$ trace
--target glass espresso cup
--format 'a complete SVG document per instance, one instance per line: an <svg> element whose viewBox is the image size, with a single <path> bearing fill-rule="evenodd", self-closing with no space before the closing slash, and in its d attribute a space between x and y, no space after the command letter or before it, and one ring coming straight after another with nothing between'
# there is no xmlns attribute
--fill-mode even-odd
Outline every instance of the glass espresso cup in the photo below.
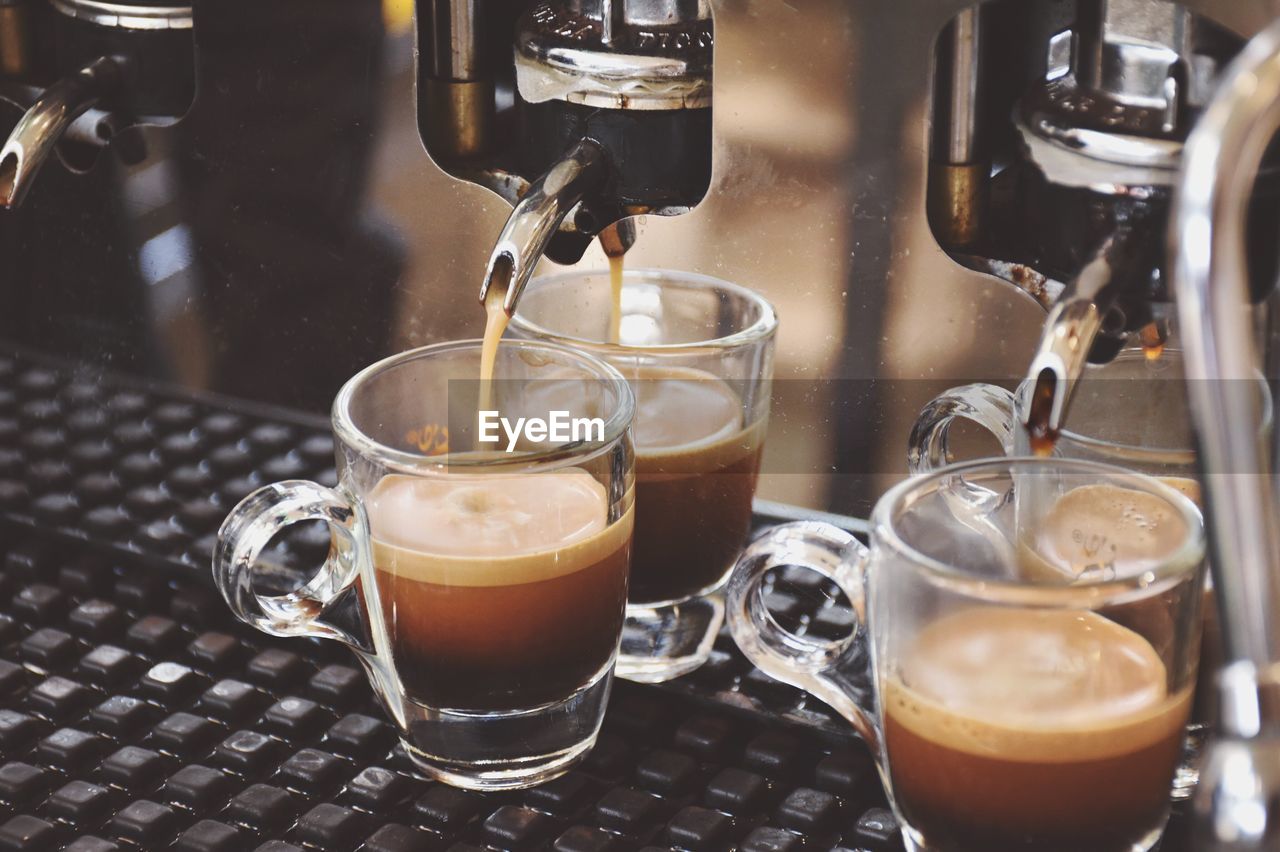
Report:
<svg viewBox="0 0 1280 852"><path fill-rule="evenodd" d="M220 529L213 565L214 580L237 617L271 635L333 638L354 650L414 763L428 775L467 789L526 787L554 777L584 757L594 743L605 710L624 614L633 522L633 395L617 371L588 354L538 342L506 342L498 353L493 383L479 386L481 341L460 341L412 350L372 365L348 381L335 399L331 418L337 446L338 488L303 481L280 482L255 491L233 509ZM271 537L291 523L324 520L333 534L329 558L308 582L288 594L267 595L255 589L255 564ZM510 451L487 441L478 416L481 397L502 415L549 417L539 407L552 398L565 416L599 422L567 441L522 441Z"/></svg>
<svg viewBox="0 0 1280 852"><path fill-rule="evenodd" d="M771 304L749 289L708 277L667 270L637 270L624 273L616 311L608 272L568 273L534 279L526 289L510 327L514 337L555 342L584 350L615 367L632 385L637 401L634 435L636 450L636 530L628 607L617 671L620 677L647 682L666 681L705 663L723 619L723 582L747 537L769 410L776 317Z"/></svg>
<svg viewBox="0 0 1280 852"><path fill-rule="evenodd" d="M817 522L786 524L767 533L746 548L730 579L727 604L730 629L743 652L767 674L810 692L847 717L872 748L908 847L923 852L1133 852L1154 846L1168 817L1170 788L1192 699L1199 642L1204 543L1200 513L1186 497L1156 479L1093 462L1018 458L960 464L899 484L884 495L873 510L869 548L839 529ZM856 608L855 634L835 642L785 632L766 610L763 580L783 565L807 567L835 582Z"/></svg>
<svg viewBox="0 0 1280 852"><path fill-rule="evenodd" d="M1200 504L1199 480L1182 351L1167 348L1158 359L1149 359L1142 349L1127 349L1108 364L1090 366L1080 380L1065 425L1054 448L1054 457L1100 460L1157 477ZM972 384L947 390L925 406L914 425L909 444L909 467L912 473L928 473L945 464L951 455L947 433L957 417L972 421L992 434L1009 455L1031 455L1026 430L1020 426L1025 382L1016 394L993 384ZM1188 735L1186 756L1176 776L1171 796L1176 799L1188 799L1198 779L1198 757L1217 698L1213 680L1224 659L1216 605L1209 585L1204 609L1205 625L1198 697ZM1269 443L1272 399L1267 382L1261 377L1241 390L1259 395L1263 417L1258 427L1260 437Z"/></svg>

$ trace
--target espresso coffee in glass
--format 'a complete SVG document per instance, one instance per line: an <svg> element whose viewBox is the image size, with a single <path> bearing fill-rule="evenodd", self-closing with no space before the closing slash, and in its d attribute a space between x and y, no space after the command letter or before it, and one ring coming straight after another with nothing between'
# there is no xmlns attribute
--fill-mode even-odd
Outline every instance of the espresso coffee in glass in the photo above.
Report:
<svg viewBox="0 0 1280 852"><path fill-rule="evenodd" d="M509 342L501 348L489 392L498 413L549 419L541 405L552 398L564 415L599 421L595 434L568 441L522 439L514 448L484 440L478 412L481 342L463 341L415 349L373 365L347 382L332 408L340 477L336 490L300 480L265 486L234 508L220 530L213 578L237 616L270 634L337 639L355 651L417 767L430 776L475 790L521 787L545 781L580 761L594 743L607 700L624 614L634 518L633 450L629 431L635 405L628 385L614 369L587 354L533 341ZM254 565L270 538L288 524L323 519L334 533L330 558L306 584L287 595L268 596L254 591Z"/></svg>
<svg viewBox="0 0 1280 852"><path fill-rule="evenodd" d="M1168 347L1155 359L1142 348L1124 349L1108 364L1089 366L1079 380L1066 421L1052 453L1055 457L1098 460L1154 476L1200 503L1200 485L1182 351ZM1023 384L1016 393L991 384L971 384L949 389L923 407L910 436L908 459L911 473L929 473L944 464L951 456L949 432L957 418L973 422L994 436L1008 455L1030 455L1028 435L1020 422L1027 384ZM1216 605L1210 584L1206 590L1204 644L1196 704L1187 742L1187 753L1176 777L1172 793L1175 799L1189 798L1198 778L1197 759L1217 696L1212 682L1224 660ZM1260 377L1255 382L1241 383L1240 392L1257 394L1264 417L1257 426L1260 439L1270 443L1272 398L1266 381Z"/></svg>
<svg viewBox="0 0 1280 852"><path fill-rule="evenodd" d="M567 273L532 280L509 327L513 337L554 342L585 350L614 366L631 383L636 399L636 521L629 601L617 671L619 676L640 681L664 681L694 669L706 660L723 617L722 584L748 534L769 409L775 313L767 301L745 288L704 276L665 270L635 270L622 273L620 288L610 287L610 273Z"/></svg>
<svg viewBox="0 0 1280 852"><path fill-rule="evenodd" d="M1156 479L1093 462L1016 458L961 464L906 481L887 492L873 510L870 548L835 527L815 522L790 523L767 532L747 548L729 581L727 613L736 643L765 673L813 693L850 720L871 747L909 849L929 852L1139 852L1157 844L1169 811L1169 789L1177 765L1195 684L1204 548L1200 513L1186 497ZM859 624L855 633L836 642L785 632L768 613L762 581L783 566L807 567L834 581L853 604Z"/></svg>

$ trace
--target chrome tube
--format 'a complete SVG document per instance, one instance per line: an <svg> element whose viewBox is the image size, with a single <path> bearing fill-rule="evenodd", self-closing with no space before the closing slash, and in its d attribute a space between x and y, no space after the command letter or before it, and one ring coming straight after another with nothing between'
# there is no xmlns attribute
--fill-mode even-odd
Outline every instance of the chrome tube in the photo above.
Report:
<svg viewBox="0 0 1280 852"><path fill-rule="evenodd" d="M952 22L949 32L950 59L947 77L950 84L946 96L945 147L941 159L950 164L966 164L983 159L986 153L979 150L981 77L981 30L980 7L974 6L959 13Z"/></svg>
<svg viewBox="0 0 1280 852"><path fill-rule="evenodd" d="M1092 298L1085 296L1071 296L1055 304L1046 319L1039 347L1030 365L1024 392L1028 395L1022 405L1022 425L1031 435L1033 449L1050 448L1062 429L1076 382L1083 373L1091 346L1102 324L1102 314Z"/></svg>
<svg viewBox="0 0 1280 852"><path fill-rule="evenodd" d="M984 225L990 168L982 126L983 64L982 24L980 7L975 6L958 13L940 37L934 78L935 90L927 204L929 218L935 233L945 246L956 248L970 245L980 238Z"/></svg>
<svg viewBox="0 0 1280 852"><path fill-rule="evenodd" d="M1205 755L1194 803L1194 848L1215 852L1273 850L1280 846L1280 664L1280 531L1269 473L1268 450L1256 427L1260 416L1258 395L1245 390L1260 361L1254 342L1248 291L1245 227L1248 202L1266 149L1280 125L1280 24L1279 20L1251 40L1227 70L1186 145L1170 233L1171 263L1184 348L1190 400L1201 454L1213 566L1228 664L1218 677L1220 713L1217 735Z"/></svg>
<svg viewBox="0 0 1280 852"><path fill-rule="evenodd" d="M1146 272L1142 261L1158 243L1159 234L1149 210L1130 213L1123 223L1095 249L1089 260L1066 286L1059 302L1051 309L1043 330L1039 347L1028 372L1030 397L1023 408L1023 425L1030 432L1033 444L1042 441L1049 447L1065 423L1075 386L1087 363L1090 351L1110 312L1117 310L1121 290L1142 283L1134 278Z"/></svg>
<svg viewBox="0 0 1280 852"><path fill-rule="evenodd" d="M634 218L625 218L617 221L600 231L598 238L601 246L607 257L614 258L623 257L635 243L637 234Z"/></svg>
<svg viewBox="0 0 1280 852"><path fill-rule="evenodd" d="M478 0L430 0L426 4L431 23L430 40L423 51L429 75L439 80L474 81L488 79L488 69L483 67L482 16Z"/></svg>
<svg viewBox="0 0 1280 852"><path fill-rule="evenodd" d="M1248 202L1267 145L1280 126L1280 25L1278 21L1251 41L1224 74L1219 88L1187 141L1171 226L1171 265L1190 388L1189 393L1204 468L1218 594L1223 603L1224 635L1230 659L1251 661L1259 670L1280 659L1280 531L1268 471L1268 451L1256 427L1260 417L1258 398L1243 389L1261 364L1254 343L1245 250L1245 225Z"/></svg>
<svg viewBox="0 0 1280 852"><path fill-rule="evenodd" d="M487 8L484 0L418 0L418 55L420 66L419 84L421 88L419 103L421 128L429 153L443 164L470 160L490 151L494 144L495 112L494 46L486 42L502 28L493 23L494 11Z"/></svg>

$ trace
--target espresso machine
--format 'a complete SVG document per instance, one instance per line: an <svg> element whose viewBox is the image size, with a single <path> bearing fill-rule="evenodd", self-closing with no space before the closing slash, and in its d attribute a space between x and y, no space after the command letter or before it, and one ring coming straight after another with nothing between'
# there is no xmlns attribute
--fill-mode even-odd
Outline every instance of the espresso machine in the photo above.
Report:
<svg viewBox="0 0 1280 852"><path fill-rule="evenodd" d="M511 310L539 258L574 263L597 236L607 254L623 254L635 241L637 218L647 217L658 241L678 230L715 230L743 198L743 174L769 211L798 211L734 223L724 241L744 245L804 239L806 193L818 184L789 176L731 138L749 125L738 119L747 67L768 63L770 43L803 42L819 16L842 46L838 59L791 76L837 87L843 94L839 192L850 202L822 224L846 241L844 344L834 365L836 378L873 381L923 375L896 343L928 310L928 293L945 294L952 307L1009 330L971 358L973 329L937 332L913 344L921 364L950 350L961 374L978 361L1017 362L1032 345L1039 428L1051 433L1062 420L1073 377L1085 362L1107 360L1135 331L1152 347L1167 335L1169 289L1161 245L1182 146L1225 66L1269 16L1258 6L1152 0L997 0L977 6L906 4L797 12L794 20L764 18L732 3L680 0L468 3L416 2L416 127L426 154L418 170L447 176L469 210L498 198L513 210L495 234L477 282L502 279ZM0 165L6 207L0 229L20 278L50 277L54 293L67 286L56 252L20 235L52 229L39 210L75 207L56 185L100 181L99 195L125 196L104 177L100 150L128 167L170 147L179 162L221 164L232 132L260 115L226 105L230 57L264 31L246 7L9 0L2 7L4 100L13 115ZM871 424L849 413L836 438L837 470L866 470L894 423ZM760 284L759 258L745 256L702 264L732 280ZM366 40L351 70L377 57L376 34L355 27L350 41ZM364 259L395 276L394 252L375 248ZM27 311L39 319L75 308L64 300ZM304 33L308 19L285 0L275 0L281 20L295 14ZM193 192L180 180L170 183L176 211ZM1268 291L1269 270L1260 267L1252 287L1256 299ZM1052 310L1053 321L1040 336L1036 307ZM735 108L717 112L712 93L724 91ZM353 338L386 338L386 321ZM192 253L218 250L196 234ZM42 179L49 201L29 196ZM241 143L240 162L253 158L252 144Z"/></svg>
<svg viewBox="0 0 1280 852"><path fill-rule="evenodd" d="M935 390L925 384L939 361L966 379L1003 366L1006 379L1031 378L1026 424L1048 441L1062 422L1079 372L1135 342L1157 349L1175 326L1201 379L1244 376L1256 360L1244 304L1265 300L1274 282L1274 203L1266 144L1275 98L1273 8L1263 1L1055 0L808 2L774 10L738 0L416 0L413 103L384 104L386 112L413 108L414 164L399 178L411 195L431 186L443 210L388 237L360 211L362 169L377 112L366 89L339 90L375 68L383 36L377 4L347 0L195 0L190 8L93 0L0 0L0 97L11 109L0 169L0 242L6 257L0 292L30 301L13 333L63 352L153 352L126 365L246 396L303 404L287 394L296 375L346 376L390 347L391 297L402 269L396 245L464 210L485 233L483 256L444 256L464 273L432 295L470 302L497 286L510 313L540 259L572 264L597 240L610 257L633 252L735 281L771 295L800 290L805 301L824 297L780 276L763 255L801 254L816 235L839 242L835 307L842 335L829 377L845 383L832 408L832 507L851 513L879 491L877 459L900 456L907 422ZM1237 815L1271 812L1280 764L1266 756L1274 693L1280 554L1261 448L1242 444L1229 419L1249 424L1249 412L1204 395L1196 401L1231 658L1225 749L1206 778L1205 830L1224 848L1268 848L1217 819L1251 777ZM175 165L159 205L167 218L93 240L104 267L66 262L55 234L85 237L114 215L130 184L120 176L159 161ZM122 299L106 279L136 278L140 251L113 251L164 235L190 241L190 276L166 275ZM753 74L787 63L784 92L768 104L793 106L781 131L753 116ZM826 172L808 161L789 171L778 151L818 157L802 144L820 124L834 141ZM140 330L156 304L182 306L166 347ZM663 248L683 231L729 248ZM297 266L308 279L274 293L262 286ZM319 381L304 402L318 409L337 386ZM336 117L294 134L292 126L331 108ZM66 317L116 314L121 321L98 327ZM163 282L180 282L179 297L149 301ZM839 203L815 210L813 194L831 186ZM209 355L174 370L173 359L203 346ZM306 318L293 312L310 296L322 301ZM256 193L264 184L277 188L278 204ZM1252 229L1248 264L1236 258ZM287 253L301 233L310 251Z"/></svg>

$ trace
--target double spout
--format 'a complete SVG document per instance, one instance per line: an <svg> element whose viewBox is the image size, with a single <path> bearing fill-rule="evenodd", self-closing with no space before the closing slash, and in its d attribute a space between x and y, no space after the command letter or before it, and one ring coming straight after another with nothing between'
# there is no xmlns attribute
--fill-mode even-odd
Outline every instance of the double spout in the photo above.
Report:
<svg viewBox="0 0 1280 852"><path fill-rule="evenodd" d="M499 236L489 259L479 295L481 303L485 303L491 289L498 288L504 293L503 308L508 315L513 314L521 294L566 217L577 208L576 225L579 232L586 235L598 232L606 253L615 257L624 254L635 241L634 225L628 220L614 221L601 229L592 212L579 206L606 185L610 177L607 157L600 145L590 139L582 139L543 175L531 184L512 212Z"/></svg>
<svg viewBox="0 0 1280 852"><path fill-rule="evenodd" d="M77 118L123 86L125 76L122 59L101 56L77 72L59 81L45 90L19 121L0 150L0 209L15 209L21 204L40 171L69 127Z"/></svg>
<svg viewBox="0 0 1280 852"><path fill-rule="evenodd" d="M1027 429L1033 449L1039 452L1050 450L1065 421L1076 384L1090 359L1114 357L1125 334L1148 319L1135 308L1145 300L1155 262L1155 254L1162 241L1157 223L1162 220L1150 206L1135 207L1099 245L1051 309L1024 386L1025 399L1021 400L1022 426Z"/></svg>

